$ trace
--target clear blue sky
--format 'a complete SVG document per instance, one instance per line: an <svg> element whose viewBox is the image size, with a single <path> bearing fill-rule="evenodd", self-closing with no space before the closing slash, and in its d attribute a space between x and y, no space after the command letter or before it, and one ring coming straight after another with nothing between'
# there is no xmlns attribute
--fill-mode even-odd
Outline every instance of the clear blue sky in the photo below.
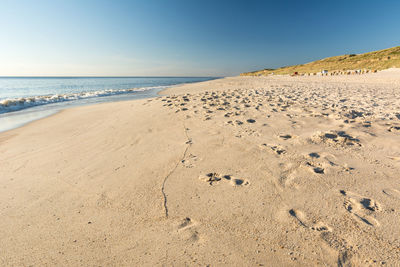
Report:
<svg viewBox="0 0 400 267"><path fill-rule="evenodd" d="M330 56L351 53L361 53L400 45L400 1L352 0L289 1L179 0L134 0L128 1L106 0L0 0L0 75L84 75L181 76L221 76L234 75L247 71L303 63Z"/></svg>

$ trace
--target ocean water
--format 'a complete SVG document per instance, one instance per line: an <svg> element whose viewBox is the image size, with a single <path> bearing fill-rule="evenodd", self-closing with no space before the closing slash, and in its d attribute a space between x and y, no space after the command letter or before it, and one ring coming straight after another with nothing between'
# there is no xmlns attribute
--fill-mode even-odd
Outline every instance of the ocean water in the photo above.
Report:
<svg viewBox="0 0 400 267"><path fill-rule="evenodd" d="M58 111L69 107L83 105L114 101L119 101L152 97L156 96L159 91L168 87L179 84L197 82L216 79L212 77L0 77L0 132L18 127L34 120L53 114Z"/></svg>

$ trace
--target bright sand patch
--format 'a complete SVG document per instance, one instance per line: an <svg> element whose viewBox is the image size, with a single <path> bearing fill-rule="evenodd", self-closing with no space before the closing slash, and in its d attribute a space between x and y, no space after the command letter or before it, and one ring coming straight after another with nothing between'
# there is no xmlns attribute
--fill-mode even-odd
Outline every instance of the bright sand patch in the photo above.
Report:
<svg viewBox="0 0 400 267"><path fill-rule="evenodd" d="M0 135L0 265L136 266L171 265L281 266L394 265L400 261L400 226L399 222L400 192L400 72L396 69L373 74L350 77L235 77L176 87L166 91L167 95L156 99L111 103L75 108Z"/></svg>

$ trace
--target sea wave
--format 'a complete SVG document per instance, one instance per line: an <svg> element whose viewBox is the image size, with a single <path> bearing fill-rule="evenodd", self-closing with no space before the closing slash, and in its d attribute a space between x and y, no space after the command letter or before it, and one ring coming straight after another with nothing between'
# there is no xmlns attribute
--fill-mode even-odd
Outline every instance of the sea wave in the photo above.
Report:
<svg viewBox="0 0 400 267"><path fill-rule="evenodd" d="M102 97L127 94L144 91L154 89L161 89L166 87L164 86L154 86L152 87L148 87L125 89L111 89L96 91L91 91L74 93L46 95L25 97L9 99L0 100L0 114L19 110L35 106L43 105L61 102L83 99L98 97Z"/></svg>

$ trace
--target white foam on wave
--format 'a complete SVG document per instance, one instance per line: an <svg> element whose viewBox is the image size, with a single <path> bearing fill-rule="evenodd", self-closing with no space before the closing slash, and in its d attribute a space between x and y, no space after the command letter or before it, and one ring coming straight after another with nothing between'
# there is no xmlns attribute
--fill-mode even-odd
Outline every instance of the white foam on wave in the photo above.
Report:
<svg viewBox="0 0 400 267"><path fill-rule="evenodd" d="M134 88L128 89L110 89L98 91L92 91L75 93L47 95L27 97L0 100L0 114L19 110L35 106L43 105L74 100L85 99L89 98L110 96L117 95L127 94L144 91L152 89L160 89L166 86L155 86L153 87Z"/></svg>

